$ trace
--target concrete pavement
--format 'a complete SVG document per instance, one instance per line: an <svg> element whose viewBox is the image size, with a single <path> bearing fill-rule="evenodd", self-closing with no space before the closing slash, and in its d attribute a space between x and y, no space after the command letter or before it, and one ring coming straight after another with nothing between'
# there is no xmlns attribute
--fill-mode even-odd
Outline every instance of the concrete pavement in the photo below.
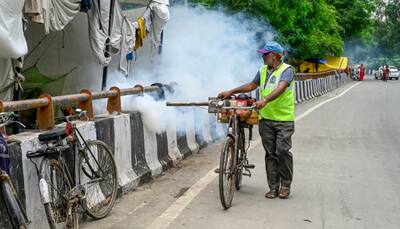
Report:
<svg viewBox="0 0 400 229"><path fill-rule="evenodd" d="M220 205L218 193L218 180L214 179L202 188L197 196L175 217L168 219L170 229L189 228L269 228L400 228L400 166L400 108L399 103L400 81L381 82L368 79L349 91L345 95L320 107L296 123L296 132L294 138L294 179L291 198L287 200L273 199L265 199L264 194L267 189L264 162L264 153L260 144L249 151L250 161L256 164L256 168L253 172L253 177L244 179L241 191L235 193L233 206L225 212ZM183 162L181 167L169 172L152 183L144 186L139 191L131 193L123 197L110 216L100 221L85 223L81 228L148 228L161 215L194 184L218 163L219 143ZM333 97L352 85L348 85L297 107L297 115L301 114L311 107Z"/></svg>

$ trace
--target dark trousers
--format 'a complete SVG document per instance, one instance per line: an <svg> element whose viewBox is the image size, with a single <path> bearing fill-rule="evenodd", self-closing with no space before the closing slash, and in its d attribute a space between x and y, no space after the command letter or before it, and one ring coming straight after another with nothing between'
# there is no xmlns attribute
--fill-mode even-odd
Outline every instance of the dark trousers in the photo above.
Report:
<svg viewBox="0 0 400 229"><path fill-rule="evenodd" d="M281 122L262 119L259 124L259 131L266 154L265 155L265 162L268 184L270 188L277 190L281 186L290 187L292 181L293 175L293 160L292 153L289 151L292 147L292 142L291 138L294 133L294 122Z"/></svg>

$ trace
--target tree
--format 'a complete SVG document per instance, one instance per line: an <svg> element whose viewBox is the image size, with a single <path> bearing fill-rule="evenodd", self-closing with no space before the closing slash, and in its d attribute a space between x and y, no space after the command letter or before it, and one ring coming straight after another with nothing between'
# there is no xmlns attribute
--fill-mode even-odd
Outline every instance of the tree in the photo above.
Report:
<svg viewBox="0 0 400 229"><path fill-rule="evenodd" d="M377 55L384 56L386 55L390 57L396 56L400 56L400 0L389 0L380 2L379 8L377 12L377 20L375 26L375 37L378 43L378 50Z"/></svg>
<svg viewBox="0 0 400 229"><path fill-rule="evenodd" d="M367 39L372 40L372 35L374 23L373 14L376 10L377 4L376 0L327 0L326 2L331 5L335 7L339 24L343 29L341 32L342 37L346 40L347 39Z"/></svg>
<svg viewBox="0 0 400 229"><path fill-rule="evenodd" d="M301 59L306 59L321 58L326 55L339 55L343 53L343 42L340 35L342 29L337 21L335 8L324 1L326 0L194 0L210 7L214 7L220 5L224 6L232 13L242 12L242 11L266 21L272 25L277 31L278 35L276 39L283 44L290 46L289 52L292 58Z"/></svg>

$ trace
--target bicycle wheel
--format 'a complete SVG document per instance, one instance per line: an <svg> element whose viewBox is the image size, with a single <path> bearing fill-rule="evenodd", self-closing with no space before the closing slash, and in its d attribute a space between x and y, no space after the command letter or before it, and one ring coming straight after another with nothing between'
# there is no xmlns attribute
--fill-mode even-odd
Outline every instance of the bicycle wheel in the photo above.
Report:
<svg viewBox="0 0 400 229"><path fill-rule="evenodd" d="M103 218L108 215L114 206L117 192L117 172L115 162L111 152L108 147L104 142L96 140L91 141L87 141L86 146L81 152L79 166L81 169L79 180L80 184L87 188L86 197L82 200L81 204L88 215L95 219Z"/></svg>
<svg viewBox="0 0 400 229"><path fill-rule="evenodd" d="M27 228L29 222L27 218L24 210L19 201L14 187L10 179L9 178L3 179L0 184L0 190L2 194L2 197L7 209L13 228L18 229L22 229ZM1 176L1 172L0 170L0 174Z"/></svg>
<svg viewBox="0 0 400 229"><path fill-rule="evenodd" d="M236 155L237 156L236 160L237 168L235 179L235 184L236 190L240 190L242 184L243 170L243 165L245 158L245 139L244 130L245 129L241 128L239 137L238 142L238 151Z"/></svg>
<svg viewBox="0 0 400 229"><path fill-rule="evenodd" d="M40 190L42 198L42 201L44 201L44 206L49 225L51 229L65 228L65 224L67 217L68 204L67 203L66 196L71 189L72 188L71 183L66 174L64 170L63 166L57 159L51 158L43 158L40 168L40 180L44 179L47 183L47 187L43 186L42 180L40 183ZM73 214L75 218L77 214Z"/></svg>
<svg viewBox="0 0 400 229"><path fill-rule="evenodd" d="M221 152L220 158L219 177L219 184L220 200L222 205L225 210L231 207L232 199L233 201L234 191L235 172L236 166L236 161L234 140L230 137L227 137L223 145Z"/></svg>

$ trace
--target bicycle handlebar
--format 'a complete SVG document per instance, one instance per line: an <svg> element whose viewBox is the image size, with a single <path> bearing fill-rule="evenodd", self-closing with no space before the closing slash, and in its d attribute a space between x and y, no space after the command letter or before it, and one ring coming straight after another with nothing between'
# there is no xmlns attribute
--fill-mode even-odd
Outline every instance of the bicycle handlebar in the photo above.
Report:
<svg viewBox="0 0 400 229"><path fill-rule="evenodd" d="M74 111L78 113L77 114L71 115L66 116L66 121L69 122L70 122L72 118L80 118L86 116L87 116L87 111L82 110L78 109L77 109Z"/></svg>
<svg viewBox="0 0 400 229"><path fill-rule="evenodd" d="M27 127L23 124L21 122L12 120L14 118L19 116L12 112L7 113L5 112L2 113L0 113L0 119L1 125L0 123L0 128L2 128L10 124L16 123L17 124L18 124L24 128L26 128Z"/></svg>

